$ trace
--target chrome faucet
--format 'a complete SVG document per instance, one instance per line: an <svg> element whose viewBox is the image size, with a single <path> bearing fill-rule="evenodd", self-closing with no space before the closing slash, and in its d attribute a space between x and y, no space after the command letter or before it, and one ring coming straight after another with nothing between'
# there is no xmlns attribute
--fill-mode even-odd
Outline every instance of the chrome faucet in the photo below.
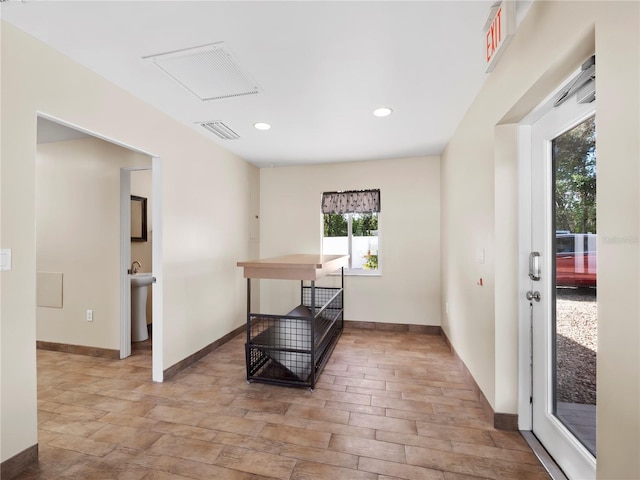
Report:
<svg viewBox="0 0 640 480"><path fill-rule="evenodd" d="M131 266L130 273L132 274L136 274L142 267L141 263L139 261L135 260L132 264Z"/></svg>

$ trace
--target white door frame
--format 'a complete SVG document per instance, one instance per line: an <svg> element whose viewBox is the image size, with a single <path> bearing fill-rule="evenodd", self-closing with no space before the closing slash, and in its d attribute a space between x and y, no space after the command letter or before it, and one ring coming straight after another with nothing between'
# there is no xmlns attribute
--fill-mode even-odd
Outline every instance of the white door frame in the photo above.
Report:
<svg viewBox="0 0 640 480"><path fill-rule="evenodd" d="M164 369L163 354L164 339L163 306L163 218L162 214L163 208L163 192L162 187L163 183L162 162L158 156L152 156L152 217L153 233L152 254L153 274L155 281L152 285L153 338L152 359L152 380L156 382L162 382Z"/></svg>
<svg viewBox="0 0 640 480"><path fill-rule="evenodd" d="M531 179L529 175L531 171L531 124L523 123L518 128L518 177L519 199L518 209L519 227L518 239L519 249L518 301L519 322L518 413L518 429L524 431L531 431L533 426L532 417L532 350L531 313L529 304L523 300L530 286L528 277L529 257L531 246Z"/></svg>
<svg viewBox="0 0 640 480"><path fill-rule="evenodd" d="M151 170L152 178L152 196L153 200L151 210L153 230L152 253L152 273L156 281L151 284L152 291L153 333L152 364L152 380L158 382L163 382L163 370L162 347L163 343L162 272L162 165L160 157L153 156L151 166L121 167L120 178L120 214L121 250L120 267L121 283L120 348L120 359L125 358L131 355L131 291L129 270L131 262L130 202L131 188L131 171Z"/></svg>
<svg viewBox="0 0 640 480"><path fill-rule="evenodd" d="M533 319L531 302L525 300L526 291L539 289L544 298L542 304L532 308L548 308L548 303L552 297L548 283L539 286L528 278L529 268L529 254L532 248L533 220L532 215L533 195L531 171L534 161L546 160L534 154L534 149L539 148L533 143L543 141L534 135L532 126L553 108L550 101L546 100L542 105L523 120L518 129L519 207L519 386L518 408L519 430L533 431L533 403L534 381L532 369L533 361ZM550 440L558 452L558 463L565 461L566 474L584 478L595 475L595 461L588 451L558 419L552 415L544 414L548 420L543 421L541 433L555 431L556 441ZM595 113L595 104L571 106L572 118L564 127L571 128L569 124L578 124ZM550 242L545 240L546 256L541 262L547 267L543 271L549 275L551 266L549 257L552 253ZM547 411L550 398L538 398L536 405ZM562 133L545 126L548 140ZM550 191L545 191L545 202L550 202ZM562 87L551 94L550 98L555 98ZM567 444L559 439L566 437ZM544 362L546 370L551 367Z"/></svg>
<svg viewBox="0 0 640 480"><path fill-rule="evenodd" d="M531 314L529 303L524 301L526 293L530 289L529 268L529 254L531 250L532 220L532 190L530 173L532 165L532 125L540 119L553 108L554 101L562 90L566 88L581 71L580 67L567 80L548 95L542 102L520 121L518 128L518 217L519 223L518 228L519 276L518 274L519 314L518 395L518 426L521 431L532 431L532 351Z"/></svg>
<svg viewBox="0 0 640 480"><path fill-rule="evenodd" d="M130 173L133 168L121 168L120 173L120 300L120 359L123 359L131 355L131 289L129 272L129 268L131 256L131 241L130 237L131 229L131 202L130 198L131 190L131 177Z"/></svg>
<svg viewBox="0 0 640 480"><path fill-rule="evenodd" d="M585 121L596 113L596 103L578 104L575 100L549 113L542 123L534 127L532 139L534 170L541 174L538 178L540 190L534 185L533 199L538 195L535 191L541 191L541 197L535 200L540 217L533 219L534 224L542 227L532 233L533 248L542 252L543 275L540 283L533 282L532 288L540 291L542 298L539 303L533 301L534 365L543 368L534 371L533 431L536 436L556 458L556 461L570 478L585 480L596 477L596 461L589 451L554 413L553 388L550 382L554 369L551 322L552 318L552 301L555 297L554 286L550 280L554 274L552 258L556 255L553 247L552 214L553 194L551 150L552 140ZM541 163L538 171L537 162Z"/></svg>
<svg viewBox="0 0 640 480"><path fill-rule="evenodd" d="M131 211L130 207L131 203L130 197L131 193L131 172L138 171L147 171L152 170L153 166L132 166L120 168L120 272L121 300L120 304L121 308L120 315L120 359L130 356L132 352L131 343L131 279L130 275L131 255ZM155 204L152 201L152 216ZM152 251L152 264L155 266Z"/></svg>

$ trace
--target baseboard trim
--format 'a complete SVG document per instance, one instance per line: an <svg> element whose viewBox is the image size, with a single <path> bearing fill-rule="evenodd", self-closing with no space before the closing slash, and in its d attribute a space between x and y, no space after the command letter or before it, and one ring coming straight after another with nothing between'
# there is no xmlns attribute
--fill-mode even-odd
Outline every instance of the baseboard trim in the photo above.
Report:
<svg viewBox="0 0 640 480"><path fill-rule="evenodd" d="M35 444L1 463L0 468L0 478L7 480L10 480L16 477L22 473L33 464L38 461L38 444Z"/></svg>
<svg viewBox="0 0 640 480"><path fill-rule="evenodd" d="M242 325L234 329L234 330L196 352L192 354L168 368L163 371L163 380L165 381L171 378L181 371L192 365L204 357L229 341L240 333L245 330L246 326Z"/></svg>
<svg viewBox="0 0 640 480"><path fill-rule="evenodd" d="M406 332L421 333L431 335L442 335L442 330L440 326L421 325L411 324L398 324L392 323L372 322L345 320L344 323L344 328L361 329L370 330L387 331Z"/></svg>
<svg viewBox="0 0 640 480"><path fill-rule="evenodd" d="M519 431L518 422L518 414L511 414L495 412L494 415L494 427L500 430L515 431Z"/></svg>
<svg viewBox="0 0 640 480"><path fill-rule="evenodd" d="M442 335L454 358L460 366L465 377L471 384L487 420L497 429L512 431L518 431L518 415L505 413L495 412L464 362L460 357L451 343L444 331L442 331Z"/></svg>
<svg viewBox="0 0 640 480"><path fill-rule="evenodd" d="M84 346L42 341L37 341L36 344L37 349L76 354L95 357L113 359L120 359L120 351L118 350L108 349L97 347Z"/></svg>

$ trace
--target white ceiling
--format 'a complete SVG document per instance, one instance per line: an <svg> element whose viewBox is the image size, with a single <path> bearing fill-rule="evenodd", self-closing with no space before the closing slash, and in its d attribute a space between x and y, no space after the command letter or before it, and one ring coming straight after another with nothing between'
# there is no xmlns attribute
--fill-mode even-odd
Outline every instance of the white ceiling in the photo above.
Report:
<svg viewBox="0 0 640 480"><path fill-rule="evenodd" d="M1 2L1 18L25 31L257 166L271 166L375 159L440 154L485 80L482 43L482 30L493 0L451 1L330 1L316 2L294 1L275 2L209 1L51 1ZM144 57L216 42L224 42L239 64L262 88L259 94L203 102ZM195 122L221 120L241 137L237 140L220 140ZM372 116L373 109L387 105L395 111L384 119ZM257 131L254 122L268 122L273 127L268 131Z"/></svg>

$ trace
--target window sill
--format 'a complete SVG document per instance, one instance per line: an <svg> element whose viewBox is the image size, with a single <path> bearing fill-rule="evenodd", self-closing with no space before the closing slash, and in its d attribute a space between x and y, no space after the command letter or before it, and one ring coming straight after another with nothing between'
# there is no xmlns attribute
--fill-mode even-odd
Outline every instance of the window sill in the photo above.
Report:
<svg viewBox="0 0 640 480"><path fill-rule="evenodd" d="M344 276L348 276L371 277L381 277L383 272L379 269L374 271L360 270L357 269L353 270L344 269ZM329 274L329 276L339 276L341 275L340 271Z"/></svg>

